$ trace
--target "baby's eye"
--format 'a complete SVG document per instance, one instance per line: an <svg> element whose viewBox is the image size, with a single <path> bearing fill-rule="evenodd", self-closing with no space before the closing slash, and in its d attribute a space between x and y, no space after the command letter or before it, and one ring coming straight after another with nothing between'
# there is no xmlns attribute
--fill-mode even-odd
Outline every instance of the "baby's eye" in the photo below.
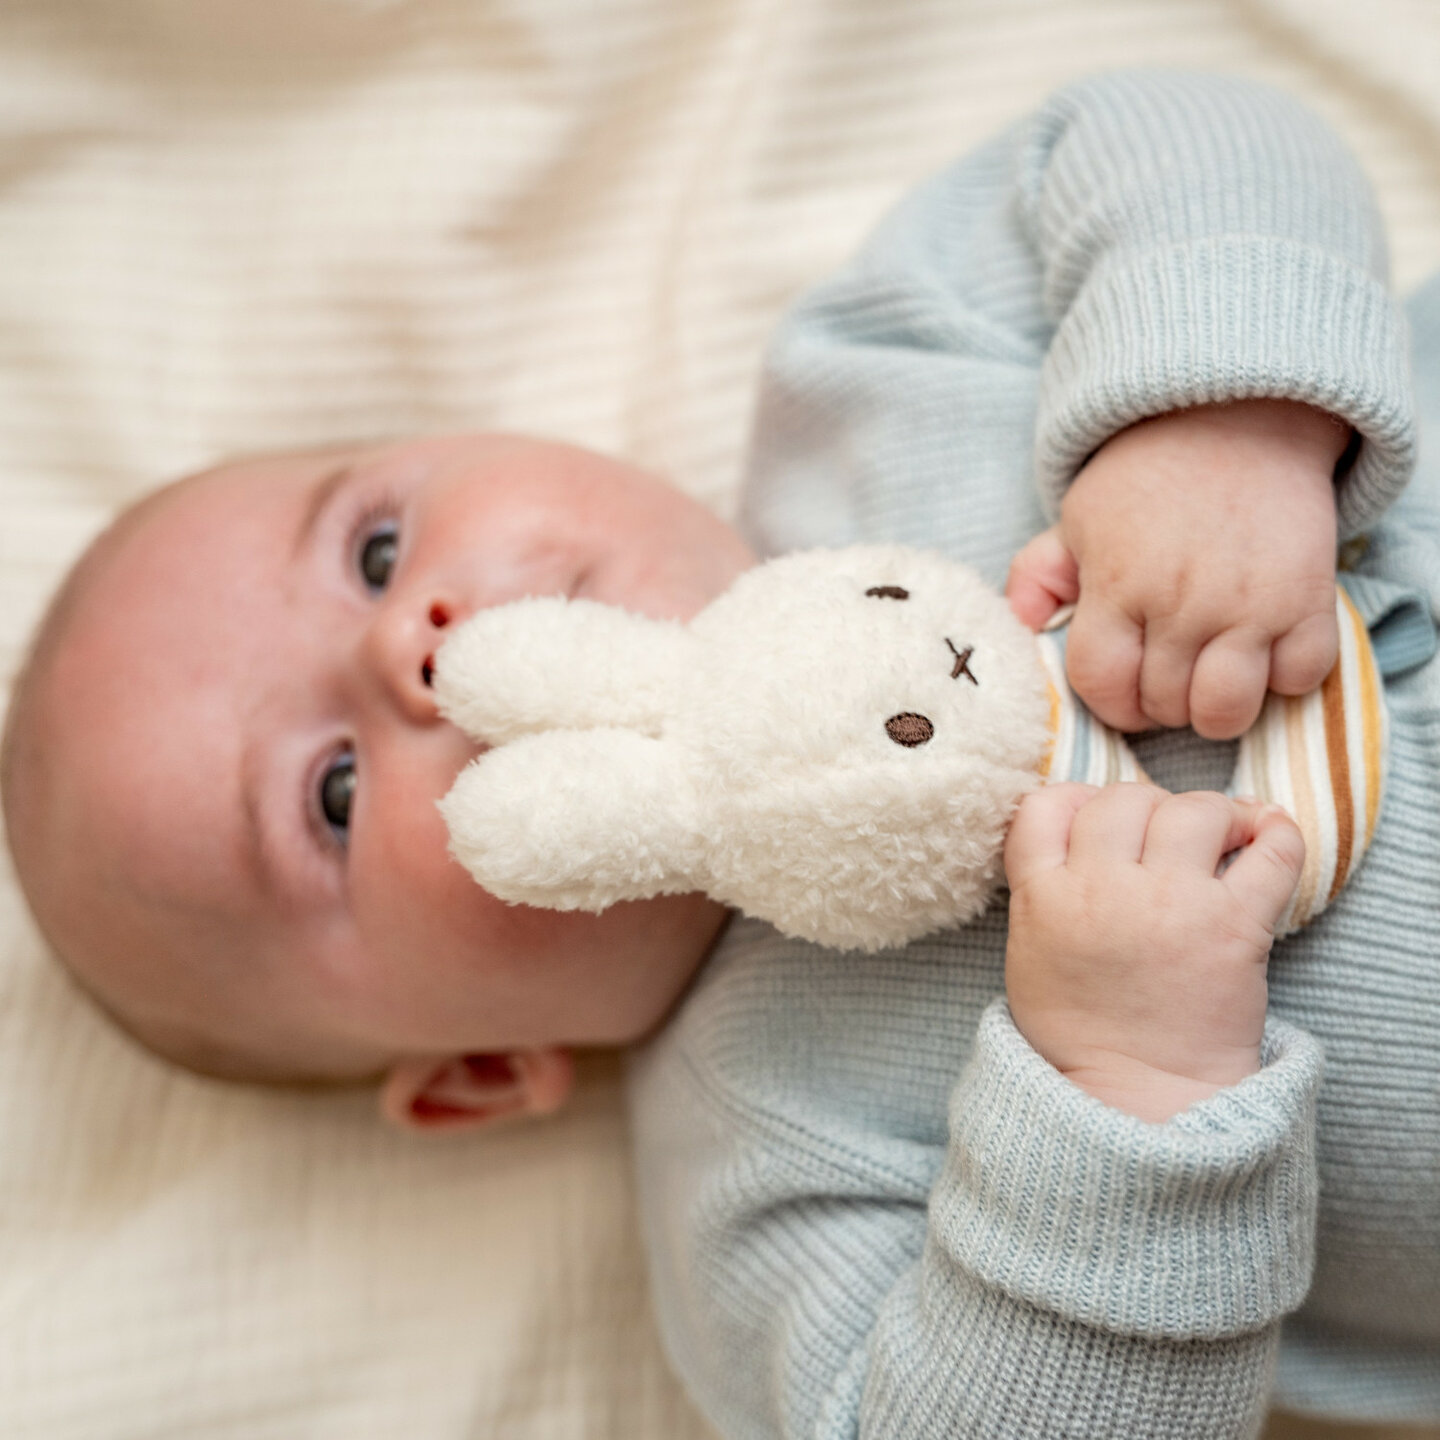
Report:
<svg viewBox="0 0 1440 1440"><path fill-rule="evenodd" d="M371 531L363 542L358 555L358 568L367 587L374 592L383 590L390 579L398 549L398 529L392 525L386 525Z"/></svg>
<svg viewBox="0 0 1440 1440"><path fill-rule="evenodd" d="M335 756L321 777L319 792L321 813L340 844L347 843L351 809L357 783L357 773L353 753L346 751Z"/></svg>

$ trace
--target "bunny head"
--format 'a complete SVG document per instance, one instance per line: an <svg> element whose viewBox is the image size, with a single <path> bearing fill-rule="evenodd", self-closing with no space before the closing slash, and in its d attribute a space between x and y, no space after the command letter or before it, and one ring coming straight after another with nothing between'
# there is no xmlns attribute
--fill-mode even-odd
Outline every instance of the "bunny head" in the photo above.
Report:
<svg viewBox="0 0 1440 1440"><path fill-rule="evenodd" d="M1011 615L1003 599L968 569L933 554L892 545L797 553L754 568L684 627L585 602L539 598L481 613L464 623L436 656L437 691L445 712L482 742L505 741L468 767L442 805L456 854L479 882L503 898L559 908L602 909L618 900L701 889L794 935L832 945L871 949L899 943L976 914L996 887L1005 830L1022 794L1035 785L1049 742L1049 697L1034 638Z"/></svg>
<svg viewBox="0 0 1440 1440"><path fill-rule="evenodd" d="M1032 635L1013 619L1004 601L972 571L931 553L892 545L794 553L751 570L691 622L689 631L701 650L689 669L686 699L674 719L725 780L740 789L756 782L789 784L803 775L821 787L836 772L896 768L897 777L959 761L1034 768L1036 738L1016 731L1016 713L1047 716Z"/></svg>

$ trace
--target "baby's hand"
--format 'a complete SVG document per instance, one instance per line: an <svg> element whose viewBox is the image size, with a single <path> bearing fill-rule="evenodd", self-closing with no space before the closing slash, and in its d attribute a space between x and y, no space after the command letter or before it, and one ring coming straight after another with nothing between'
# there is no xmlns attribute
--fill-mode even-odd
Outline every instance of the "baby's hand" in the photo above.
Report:
<svg viewBox="0 0 1440 1440"><path fill-rule="evenodd" d="M1267 999L1266 966L1274 928L1298 881L1305 853L1302 835L1283 810L1203 792L1173 795L1143 783L1093 787L1068 782L1042 788L1025 799L1009 832L1004 858L1011 892L1005 986L1013 1020L1032 1047L1075 1083L1105 1103L1156 1123L1258 1070ZM1230 866L1217 874L1222 856L1239 850Z"/></svg>
<svg viewBox="0 0 1440 1440"><path fill-rule="evenodd" d="M1103 722L1124 731L1191 724L1201 736L1230 739L1254 722L1268 690L1299 695L1318 687L1335 662L1338 642L1334 597L1336 534L1333 469L1348 440L1348 429L1327 414L1294 402L1256 400L1176 412L1133 425L1102 446L1079 472L1063 501L1060 524L1023 549L1012 565L1007 592L1016 615L1036 629L1062 604L1078 601L1067 642L1067 672L1078 695Z"/></svg>

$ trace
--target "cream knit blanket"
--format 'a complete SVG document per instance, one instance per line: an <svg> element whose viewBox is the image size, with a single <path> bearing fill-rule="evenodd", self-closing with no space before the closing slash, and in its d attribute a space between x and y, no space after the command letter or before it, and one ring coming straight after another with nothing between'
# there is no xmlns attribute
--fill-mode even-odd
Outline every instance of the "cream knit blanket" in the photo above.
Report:
<svg viewBox="0 0 1440 1440"><path fill-rule="evenodd" d="M1240 69L1310 98L1351 140L1379 186L1402 284L1440 263L1440 8L1421 0L850 0L8 0L0 15L0 674L12 674L27 629L67 561L117 507L163 478L237 452L425 430L497 426L559 434L650 463L723 510L733 501L761 338L787 299L838 261L901 189L1082 71L1133 63ZM227 1089L171 1073L115 1036L47 962L7 879L0 902L0 1432L9 1440L392 1440L399 1436L684 1440L705 1434L667 1374L652 1331L632 1223L614 1060L591 1060L578 1104L548 1125L426 1145L380 1128L367 1096L298 1097Z"/></svg>

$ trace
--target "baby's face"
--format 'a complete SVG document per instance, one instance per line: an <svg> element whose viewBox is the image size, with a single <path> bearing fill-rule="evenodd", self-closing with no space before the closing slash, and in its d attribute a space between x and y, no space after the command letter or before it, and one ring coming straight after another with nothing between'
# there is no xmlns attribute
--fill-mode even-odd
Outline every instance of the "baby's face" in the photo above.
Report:
<svg viewBox="0 0 1440 1440"><path fill-rule="evenodd" d="M686 618L723 590L751 559L742 542L703 507L627 465L569 447L510 437L457 437L242 463L181 485L120 543L95 582L55 665L48 721L65 762L55 797L71 854L48 856L49 884L66 887L61 947L88 957L86 981L147 1034L281 1035L336 1071L374 1067L396 1057L567 1043L620 1043L640 1036L664 1015L715 935L722 912L702 896L682 896L617 906L598 916L509 907L483 892L451 858L436 804L476 748L436 712L428 665L446 630L478 609L537 594L580 595L654 616Z"/></svg>

